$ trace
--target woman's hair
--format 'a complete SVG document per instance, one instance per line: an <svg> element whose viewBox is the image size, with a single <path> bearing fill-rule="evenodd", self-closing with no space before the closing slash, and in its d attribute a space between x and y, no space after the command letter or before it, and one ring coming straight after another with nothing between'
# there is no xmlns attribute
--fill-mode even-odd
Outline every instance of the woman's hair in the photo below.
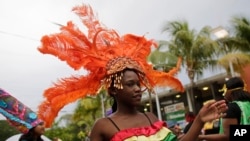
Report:
<svg viewBox="0 0 250 141"><path fill-rule="evenodd" d="M192 112L188 112L185 114L185 118L187 122L192 122L195 118L196 117L194 113Z"/></svg>
<svg viewBox="0 0 250 141"><path fill-rule="evenodd" d="M41 137L41 135L37 136L35 134L34 128L36 127L34 127L30 129L26 134L22 134L20 138L19 137L19 141L34 141L35 137L36 137L36 141L44 141Z"/></svg>
<svg viewBox="0 0 250 141"><path fill-rule="evenodd" d="M113 98L112 111L112 113L116 112L117 108L117 102L114 96L112 96Z"/></svg>
<svg viewBox="0 0 250 141"><path fill-rule="evenodd" d="M227 90L231 90L231 92L230 97L233 99L231 100L238 101L250 101L250 93L246 90L245 89L245 84L243 80L239 77L234 77L230 79L225 83Z"/></svg>
<svg viewBox="0 0 250 141"><path fill-rule="evenodd" d="M235 101L250 101L250 93L249 92L242 89L238 89L240 90L235 90L230 93L232 94L230 94L232 99Z"/></svg>

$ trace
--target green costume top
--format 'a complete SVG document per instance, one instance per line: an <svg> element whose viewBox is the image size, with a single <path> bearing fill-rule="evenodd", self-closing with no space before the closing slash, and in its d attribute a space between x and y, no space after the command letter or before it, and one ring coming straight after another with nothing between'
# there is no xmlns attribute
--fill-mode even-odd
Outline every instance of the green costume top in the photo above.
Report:
<svg viewBox="0 0 250 141"><path fill-rule="evenodd" d="M228 112L237 113L239 113L240 112L241 114L239 118L235 116L236 117L229 117L232 118L236 118L241 120L237 122L241 125L245 125L250 124L250 102L248 101L234 101L230 103L229 104L229 105L235 103L238 105L240 111L236 111L238 109L236 109L229 108L233 106L227 106L229 107ZM218 133L222 133L224 132L222 126L223 128L222 121L224 119L219 119L221 120L220 125L220 132ZM230 118L226 116L225 118Z"/></svg>

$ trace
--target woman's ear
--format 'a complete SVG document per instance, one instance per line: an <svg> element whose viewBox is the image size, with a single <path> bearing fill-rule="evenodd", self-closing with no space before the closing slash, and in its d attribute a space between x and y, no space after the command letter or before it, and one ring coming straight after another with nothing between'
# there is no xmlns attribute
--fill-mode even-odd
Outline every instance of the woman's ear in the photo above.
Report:
<svg viewBox="0 0 250 141"><path fill-rule="evenodd" d="M116 95L117 93L117 91L114 87L111 92L112 95Z"/></svg>
<svg viewBox="0 0 250 141"><path fill-rule="evenodd" d="M117 92L116 88L112 87L111 89L111 86L108 90L108 93L111 95L116 95L117 93Z"/></svg>

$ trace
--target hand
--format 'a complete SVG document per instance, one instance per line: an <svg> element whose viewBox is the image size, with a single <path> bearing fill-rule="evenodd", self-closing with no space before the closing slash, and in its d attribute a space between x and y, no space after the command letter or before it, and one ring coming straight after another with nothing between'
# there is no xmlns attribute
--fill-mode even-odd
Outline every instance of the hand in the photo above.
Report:
<svg viewBox="0 0 250 141"><path fill-rule="evenodd" d="M212 101L203 106L199 112L198 115L200 119L203 123L214 120L215 119L217 119L225 116L226 114L224 113L228 108L225 102L226 102L225 100L221 100L219 101Z"/></svg>

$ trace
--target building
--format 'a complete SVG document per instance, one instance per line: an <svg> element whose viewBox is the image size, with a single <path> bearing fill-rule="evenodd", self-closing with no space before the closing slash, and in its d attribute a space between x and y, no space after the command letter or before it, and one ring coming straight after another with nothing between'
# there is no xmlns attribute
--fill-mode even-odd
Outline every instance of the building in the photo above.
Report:
<svg viewBox="0 0 250 141"><path fill-rule="evenodd" d="M153 112L157 115L159 119L164 120L169 120L168 117L172 115L167 112L175 112L176 115L171 116L178 118L178 116L184 116L185 112L191 111L195 113L197 113L203 105L203 103L209 100L215 99L216 100L223 99L223 93L219 91L222 88L225 81L227 77L228 77L226 73L221 73L208 78L203 79L196 81L193 90L193 96L190 91L191 90L191 86L190 84L184 85L185 91L182 93L172 90L166 89L162 89L158 91L157 95L152 94L151 96L152 100L152 106ZM150 105L149 96L148 94L144 94L142 98L142 100L144 111L150 111Z"/></svg>

